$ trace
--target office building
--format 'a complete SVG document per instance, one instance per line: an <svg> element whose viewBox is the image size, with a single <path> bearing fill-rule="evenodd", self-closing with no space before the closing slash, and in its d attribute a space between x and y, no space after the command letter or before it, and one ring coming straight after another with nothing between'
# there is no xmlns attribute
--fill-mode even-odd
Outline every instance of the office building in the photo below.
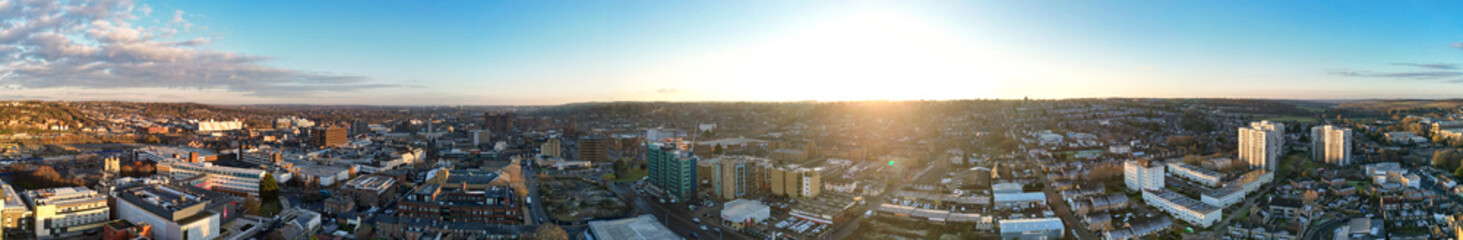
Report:
<svg viewBox="0 0 1463 240"><path fill-rule="evenodd" d="M222 230L220 226L223 212L216 212L208 208L210 201L205 194L188 189L179 187L162 185L136 187L123 190L116 194L118 218L136 224L145 223L151 226L151 236L155 239L213 239L218 237Z"/></svg>
<svg viewBox="0 0 1463 240"><path fill-rule="evenodd" d="M1348 166L1351 162L1352 140L1352 129L1331 125L1313 127L1311 131L1311 138L1312 144L1311 151L1313 160L1340 166Z"/></svg>
<svg viewBox="0 0 1463 240"><path fill-rule="evenodd" d="M1208 227L1213 225L1222 218L1221 208L1216 206L1210 205L1174 192L1170 192L1162 190L1143 190L1142 197L1147 204L1172 215L1176 218L1201 227Z"/></svg>
<svg viewBox="0 0 1463 240"><path fill-rule="evenodd" d="M347 129L339 127L319 127L317 128L312 128L310 132L310 138L312 146L319 148L326 148L344 145L348 140Z"/></svg>
<svg viewBox="0 0 1463 240"><path fill-rule="evenodd" d="M577 142L578 146L578 160L582 161L599 162L609 161L608 150L608 143L606 139L602 137L595 136L593 137L586 137L582 138Z"/></svg>
<svg viewBox="0 0 1463 240"><path fill-rule="evenodd" d="M105 195L89 189L77 187L56 188L31 190L24 192L26 199L32 210L34 232L37 239L47 239L69 237L80 235L84 231L93 229L110 220L110 209Z"/></svg>
<svg viewBox="0 0 1463 240"><path fill-rule="evenodd" d="M1250 126L1238 129L1238 157L1240 161L1244 162L1252 167L1273 171L1284 150L1284 124L1266 121L1252 122Z"/></svg>
<svg viewBox="0 0 1463 240"><path fill-rule="evenodd" d="M191 183L205 189L254 197L258 196L259 183L267 173L264 169L242 168L214 165L210 163L194 163L178 161L164 161L158 163L157 167L159 174L164 174L180 181L187 180L196 181ZM277 179L282 176L276 176L278 183L282 184L287 181ZM202 178L193 178L200 176Z"/></svg>
<svg viewBox="0 0 1463 240"><path fill-rule="evenodd" d="M672 199L685 201L694 199L697 192L697 164L698 158L684 151L678 150L674 145L658 143L651 143L646 145L649 170L648 177L651 184L665 193Z"/></svg>
<svg viewBox="0 0 1463 240"><path fill-rule="evenodd" d="M1157 189L1163 189L1165 185L1164 174L1165 176L1165 170L1162 164L1151 162L1151 160L1130 160L1124 162L1124 182L1128 189L1135 191Z"/></svg>
<svg viewBox="0 0 1463 240"><path fill-rule="evenodd" d="M550 158L563 158L562 151L562 145L561 141L557 138L548 138L542 145L540 149L543 156Z"/></svg>

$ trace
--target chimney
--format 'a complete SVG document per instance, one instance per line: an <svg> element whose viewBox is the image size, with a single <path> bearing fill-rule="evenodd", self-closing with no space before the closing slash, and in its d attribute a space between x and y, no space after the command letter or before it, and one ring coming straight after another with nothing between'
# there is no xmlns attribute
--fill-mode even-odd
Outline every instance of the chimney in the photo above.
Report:
<svg viewBox="0 0 1463 240"><path fill-rule="evenodd" d="M199 163L198 158L198 153L196 152L189 152L188 158L188 162L195 163Z"/></svg>

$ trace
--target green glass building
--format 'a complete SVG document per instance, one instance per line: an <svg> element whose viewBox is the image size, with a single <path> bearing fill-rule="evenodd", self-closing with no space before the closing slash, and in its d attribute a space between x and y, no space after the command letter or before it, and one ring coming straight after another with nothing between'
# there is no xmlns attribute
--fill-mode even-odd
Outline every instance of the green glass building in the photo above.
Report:
<svg viewBox="0 0 1463 240"><path fill-rule="evenodd" d="M674 145L655 143L646 144L649 168L648 179L651 184L664 191L668 196L681 202L692 200L697 194L697 158L688 152L678 150Z"/></svg>

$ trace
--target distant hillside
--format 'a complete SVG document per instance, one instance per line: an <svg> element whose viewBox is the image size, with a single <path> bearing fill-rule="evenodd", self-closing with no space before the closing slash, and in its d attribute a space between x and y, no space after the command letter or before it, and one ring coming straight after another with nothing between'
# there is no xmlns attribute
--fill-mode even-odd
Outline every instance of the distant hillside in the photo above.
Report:
<svg viewBox="0 0 1463 240"><path fill-rule="evenodd" d="M18 101L0 102L0 134L56 132L68 132L81 129L86 126L92 126L96 122L86 117L75 107L68 103L60 102Z"/></svg>
<svg viewBox="0 0 1463 240"><path fill-rule="evenodd" d="M1341 103L1338 108L1345 108L1378 111L1395 111L1418 110L1432 109L1437 110L1458 109L1463 106L1463 100L1457 99L1450 99L1446 100L1372 100Z"/></svg>

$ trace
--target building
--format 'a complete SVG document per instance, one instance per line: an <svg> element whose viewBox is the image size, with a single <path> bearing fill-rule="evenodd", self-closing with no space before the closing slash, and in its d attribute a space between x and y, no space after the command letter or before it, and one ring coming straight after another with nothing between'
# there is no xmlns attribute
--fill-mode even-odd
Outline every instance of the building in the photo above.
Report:
<svg viewBox="0 0 1463 240"><path fill-rule="evenodd" d="M278 214L279 220L284 222L283 226L277 230L286 240L303 240L314 239L314 232L320 230L323 217L320 213L300 208L295 206L294 208L286 209Z"/></svg>
<svg viewBox="0 0 1463 240"><path fill-rule="evenodd" d="M1169 217L1163 216L1149 219L1144 221L1128 222L1129 227L1112 231L1107 231L1102 234L1105 239L1112 240L1120 240L1139 239L1162 231L1169 228L1173 223Z"/></svg>
<svg viewBox="0 0 1463 240"><path fill-rule="evenodd" d="M549 158L563 158L562 151L562 145L561 141L557 138L548 138L542 145L540 149L542 155Z"/></svg>
<svg viewBox="0 0 1463 240"><path fill-rule="evenodd" d="M792 197L797 198L815 198L821 193L822 187L822 178L821 173L813 169L804 168L794 165L790 165L777 168L772 168L769 185L775 195Z"/></svg>
<svg viewBox="0 0 1463 240"><path fill-rule="evenodd" d="M1266 121L1252 122L1250 126L1239 128L1238 133L1238 152L1239 160L1246 163L1250 166L1273 171L1284 149L1284 124Z"/></svg>
<svg viewBox="0 0 1463 240"><path fill-rule="evenodd" d="M243 129L243 122L237 120L225 121L203 120L205 121L195 121L193 125L194 129L198 132L212 132L227 131Z"/></svg>
<svg viewBox="0 0 1463 240"><path fill-rule="evenodd" d="M492 131L486 130L470 130L469 133L472 139L474 147L480 147L491 142Z"/></svg>
<svg viewBox="0 0 1463 240"><path fill-rule="evenodd" d="M721 211L721 217L726 225L734 229L742 229L748 226L765 221L770 215L770 207L757 201L742 199L737 199L726 203Z"/></svg>
<svg viewBox="0 0 1463 240"><path fill-rule="evenodd" d="M697 157L686 152L679 150L673 145L658 143L651 143L646 145L648 166L648 179L651 184L667 194L671 199L686 201L694 199L697 193Z"/></svg>
<svg viewBox="0 0 1463 240"><path fill-rule="evenodd" d="M401 217L384 215L377 215L374 219L377 229L373 237L388 239L528 239L529 235L521 230L519 226L513 225L487 224L489 223L462 221L446 221L422 218L408 217Z"/></svg>
<svg viewBox="0 0 1463 240"><path fill-rule="evenodd" d="M1161 164L1150 162L1150 160L1130 160L1124 162L1124 181L1129 190L1138 191L1156 189L1163 189L1165 185L1165 169Z"/></svg>
<svg viewBox="0 0 1463 240"><path fill-rule="evenodd" d="M584 234L585 239L594 240L646 240L669 239L680 239L681 237L662 224L654 217L648 214L630 218L611 220L606 220L592 221L588 222L589 228Z"/></svg>
<svg viewBox="0 0 1463 240"><path fill-rule="evenodd" d="M32 210L34 232L37 239L47 239L79 235L84 231L100 227L106 222L110 220L110 209L106 196L95 191L79 187L56 188L31 190L24 192L27 201Z"/></svg>
<svg viewBox="0 0 1463 240"><path fill-rule="evenodd" d="M104 160L105 164L104 168L104 172L111 174L119 174L121 169L121 159L117 157L113 156L114 157L106 157Z"/></svg>
<svg viewBox="0 0 1463 240"><path fill-rule="evenodd" d="M349 139L348 136L348 132L346 128L338 127L319 127L310 129L310 141L313 146L319 148L326 148L343 145L347 143Z"/></svg>
<svg viewBox="0 0 1463 240"><path fill-rule="evenodd" d="M3 188L3 192L0 192L0 199L3 199L3 207L0 207L0 238L3 238L3 232L23 232L23 227L30 225L28 222L32 219L28 217L31 213L29 209L19 193L7 182L0 180L0 188Z"/></svg>
<svg viewBox="0 0 1463 240"><path fill-rule="evenodd" d="M1215 187L1220 185L1223 174L1213 170L1196 167L1180 162L1172 162L1167 164L1167 170L1169 174L1210 187Z"/></svg>
<svg viewBox="0 0 1463 240"><path fill-rule="evenodd" d="M605 162L610 160L608 154L608 143L605 138L596 136L594 137L586 137L582 138L577 142L578 146L578 160L582 161L599 162Z"/></svg>
<svg viewBox="0 0 1463 240"><path fill-rule="evenodd" d="M513 128L514 113L485 113L484 129L496 133L506 134L510 133Z"/></svg>
<svg viewBox="0 0 1463 240"><path fill-rule="evenodd" d="M833 193L828 193L818 197L798 200L792 207L789 213L792 217L825 225L840 225L852 219L857 213L854 207L857 203L854 196L845 194Z"/></svg>
<svg viewBox="0 0 1463 240"><path fill-rule="evenodd" d="M1208 227L1213 225L1219 221L1222 217L1221 208L1187 197L1177 193L1160 190L1143 190L1142 197L1147 204L1172 215L1176 218L1201 227Z"/></svg>
<svg viewBox="0 0 1463 240"><path fill-rule="evenodd" d="M213 211L208 208L210 201L204 194L177 187L162 185L136 187L123 190L116 194L116 209L118 218L134 223L143 223L152 226L150 235L155 239L213 239L218 237L222 230L220 226L222 213Z"/></svg>
<svg viewBox="0 0 1463 240"><path fill-rule="evenodd" d="M1019 210L1046 205L1046 197L1044 193L1040 192L1025 192L1021 193L996 193L992 195L992 200L993 204L996 209L1015 210Z"/></svg>
<svg viewBox="0 0 1463 240"><path fill-rule="evenodd" d="M1226 183L1224 187L1218 188L1201 194L1201 198L1204 203L1215 206L1223 207L1227 207L1243 200L1245 196L1258 190L1264 185L1272 181L1274 176L1272 172L1261 169L1257 169L1247 173L1230 182Z"/></svg>
<svg viewBox="0 0 1463 240"><path fill-rule="evenodd" d="M1038 218L1036 219L1011 219L999 221L1000 234L1002 239L1041 240L1049 240L1062 239L1065 229L1063 222L1058 218Z"/></svg>
<svg viewBox="0 0 1463 240"><path fill-rule="evenodd" d="M347 182L341 189L341 194L352 197L360 206L384 206L391 200L397 196L397 182L395 178L376 175L358 177Z"/></svg>
<svg viewBox="0 0 1463 240"><path fill-rule="evenodd" d="M1352 162L1351 158L1352 146L1352 129L1331 125L1326 125L1311 128L1311 145L1312 159L1318 161L1340 166L1347 166Z"/></svg>
<svg viewBox="0 0 1463 240"><path fill-rule="evenodd" d="M1395 131L1393 132L1388 132L1384 135L1387 140L1392 143L1401 144L1424 143L1430 141L1426 138L1417 135L1417 133L1404 131Z"/></svg>
<svg viewBox="0 0 1463 240"><path fill-rule="evenodd" d="M215 165L211 163L193 163L178 161L164 161L158 163L157 168L160 174L164 173L176 180L193 180L195 185L205 189L255 197L258 197L259 184L267 173L264 169L241 168ZM202 178L194 178L202 175ZM286 181L278 181L282 183Z"/></svg>
<svg viewBox="0 0 1463 240"><path fill-rule="evenodd" d="M467 221L491 224L522 224L524 218L515 192L509 186L491 185L499 176L494 172L475 170L438 170L435 174L447 174L441 184L424 184L414 189L398 203L398 216L410 217L441 221Z"/></svg>
<svg viewBox="0 0 1463 240"><path fill-rule="evenodd" d="M104 227L101 240L122 240L145 239L157 239L151 235L152 231L152 226L148 224L135 224L126 220L114 220L104 224Z"/></svg>
<svg viewBox="0 0 1463 240"><path fill-rule="evenodd" d="M767 191L767 183L764 176L771 167L768 159L745 156L727 156L719 158L708 160L711 166L709 175L714 195L724 200L738 199L749 194L754 194Z"/></svg>

